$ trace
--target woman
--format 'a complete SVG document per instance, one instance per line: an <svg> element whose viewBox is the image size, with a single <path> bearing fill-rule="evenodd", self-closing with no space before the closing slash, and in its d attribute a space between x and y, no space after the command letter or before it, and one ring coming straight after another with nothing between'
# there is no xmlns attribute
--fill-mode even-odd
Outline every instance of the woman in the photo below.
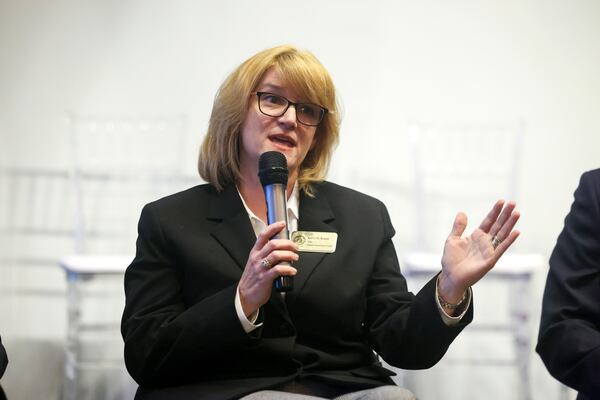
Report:
<svg viewBox="0 0 600 400"><path fill-rule="evenodd" d="M514 204L498 201L473 235L461 239L467 223L465 214L458 214L444 250L441 271L416 296L409 292L400 271L392 240L394 231L384 205L376 199L323 180L340 130L334 87L328 72L313 55L286 45L259 52L241 65L225 80L216 97L207 133L200 152L199 172L208 183L146 205L140 218L137 253L125 276L126 303L122 324L127 368L139 384L138 398L166 398L223 399L295 398L301 394L330 398L412 398L410 394L395 386L373 351L391 364L401 368L429 368L441 358L452 341L472 318L470 287L485 275L519 234L513 228L519 216ZM285 154L288 166L288 207L289 231L336 232L337 240L328 253L305 252L290 240L268 240L285 226L282 222L266 226L266 204L257 172L260 154L274 150ZM294 275L294 289L283 296L272 290L274 278Z"/></svg>

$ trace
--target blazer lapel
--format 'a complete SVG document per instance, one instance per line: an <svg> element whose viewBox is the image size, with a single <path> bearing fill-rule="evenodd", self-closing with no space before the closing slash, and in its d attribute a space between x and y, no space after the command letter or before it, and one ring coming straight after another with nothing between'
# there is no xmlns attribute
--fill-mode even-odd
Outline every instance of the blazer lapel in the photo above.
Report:
<svg viewBox="0 0 600 400"><path fill-rule="evenodd" d="M338 232L333 223L334 223L335 217L326 198L317 192L315 197L309 197L302 191L300 197L298 230L303 231L330 232ZM296 264L298 272L294 279L294 296L299 293L310 276L325 256L325 253L320 253L302 252Z"/></svg>
<svg viewBox="0 0 600 400"><path fill-rule="evenodd" d="M211 233L215 238L228 252L243 271L247 261L249 253L256 240L254 232L246 211L239 196L235 185L229 185L223 191L216 194L211 201L210 208L207 218L217 223ZM308 231L315 231L338 232L333 223L335 218L327 199L323 196L318 194L314 197L310 197L301 192L299 208L299 230ZM302 289L309 277L325 256L325 253L316 253L302 252L296 265L298 272L294 279L294 290L286 296L290 302ZM289 319L287 308L278 293L273 292L270 302L282 315Z"/></svg>
<svg viewBox="0 0 600 400"><path fill-rule="evenodd" d="M256 241L256 236L249 219L248 214L242 203L235 185L230 185L221 192L216 195L212 200L207 218L218 223L211 233L216 239L228 252L236 262L242 271L244 269L251 249L254 245ZM278 292L273 291L269 301L271 305L286 321L291 322L286 306L281 296Z"/></svg>
<svg viewBox="0 0 600 400"><path fill-rule="evenodd" d="M216 239L228 252L236 262L241 269L243 270L247 261L249 253L256 240L254 232L247 213L244 207L236 188L233 184L226 187L223 191L216 194L211 201L209 213L207 218L216 222L220 222L215 227L211 233Z"/></svg>

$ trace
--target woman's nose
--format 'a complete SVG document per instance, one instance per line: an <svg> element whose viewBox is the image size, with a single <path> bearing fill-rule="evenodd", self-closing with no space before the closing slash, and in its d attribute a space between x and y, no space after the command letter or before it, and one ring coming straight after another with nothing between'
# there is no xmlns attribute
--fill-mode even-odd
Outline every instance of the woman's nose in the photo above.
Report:
<svg viewBox="0 0 600 400"><path fill-rule="evenodd" d="M296 126L297 125L296 112L295 106L292 105L291 104L283 115L279 117L279 121L280 123L292 128Z"/></svg>

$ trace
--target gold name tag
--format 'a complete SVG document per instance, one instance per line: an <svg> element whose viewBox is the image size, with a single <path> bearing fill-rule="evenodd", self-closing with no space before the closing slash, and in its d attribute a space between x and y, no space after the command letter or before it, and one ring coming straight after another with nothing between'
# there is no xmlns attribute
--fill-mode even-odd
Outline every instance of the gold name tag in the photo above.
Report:
<svg viewBox="0 0 600 400"><path fill-rule="evenodd" d="M331 253L335 252L338 234L334 232L321 232L299 231L292 232L291 239L298 247L300 252L310 252Z"/></svg>

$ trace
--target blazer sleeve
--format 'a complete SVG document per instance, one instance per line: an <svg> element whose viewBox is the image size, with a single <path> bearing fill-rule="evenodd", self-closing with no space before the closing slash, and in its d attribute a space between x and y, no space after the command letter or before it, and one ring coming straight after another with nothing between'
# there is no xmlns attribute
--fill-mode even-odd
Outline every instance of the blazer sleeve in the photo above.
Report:
<svg viewBox="0 0 600 400"><path fill-rule="evenodd" d="M125 274L126 303L122 319L121 330L125 345L124 355L127 368L133 378L141 385L147 387L160 387L194 380L207 365L227 357L228 352L237 352L240 346L251 344L254 336L245 333L235 311L234 301L236 286L231 285L189 306L185 304L182 286L185 275L173 252L173 247L164 233L158 213L151 203L143 209L139 223L135 257Z"/></svg>
<svg viewBox="0 0 600 400"><path fill-rule="evenodd" d="M550 265L544 294L537 350L549 371L555 378L584 394L591 395L600 393L600 169L583 175L574 196L574 202L565 220L564 228L559 237L550 259Z"/></svg>
<svg viewBox="0 0 600 400"><path fill-rule="evenodd" d="M381 208L381 226L383 230L383 240L378 250L374 268L367 294L369 326L371 342L375 350L386 362L397 367L407 369L424 369L433 366L441 359L456 336L473 320L473 302L459 323L453 326L446 325L441 316L435 300L435 284L437 276L433 278L415 295L409 292L404 277L401 275L397 257L392 240L394 232L387 210L382 203Z"/></svg>
<svg viewBox="0 0 600 400"><path fill-rule="evenodd" d="M2 377L7 367L8 361L8 359L6 351L4 347L1 342L1 338L0 340L0 378Z"/></svg>

